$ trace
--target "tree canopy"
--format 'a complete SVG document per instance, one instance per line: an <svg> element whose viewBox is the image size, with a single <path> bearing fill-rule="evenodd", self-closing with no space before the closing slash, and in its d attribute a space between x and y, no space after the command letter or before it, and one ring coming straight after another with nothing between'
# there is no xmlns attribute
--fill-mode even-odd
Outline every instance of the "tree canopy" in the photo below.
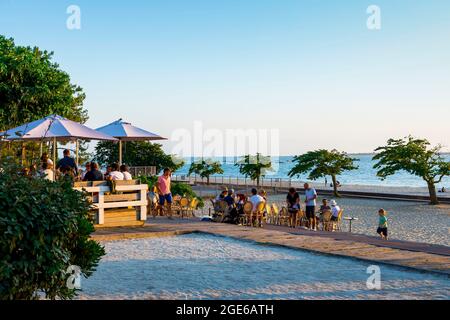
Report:
<svg viewBox="0 0 450 320"><path fill-rule="evenodd" d="M223 174L225 170L223 170L220 162L215 162L211 160L203 160L196 162L192 163L189 169L188 175L197 174L202 178L206 178L207 180L207 184L209 184L209 180L211 175L218 174Z"/></svg>
<svg viewBox="0 0 450 320"><path fill-rule="evenodd" d="M263 156L259 153L257 153L256 156L248 155L244 156L241 160L236 163L235 166L239 167L240 173L247 177L257 181L257 186L261 185L260 184L260 179L266 175L268 171L273 171L272 165L271 158L267 156Z"/></svg>
<svg viewBox="0 0 450 320"><path fill-rule="evenodd" d="M378 162L373 166L377 170L377 176L383 180L401 170L420 177L427 183L430 194L430 200L433 205L438 203L436 192L435 184L440 183L444 177L450 175L450 163L443 158L440 153L442 146L438 146L432 147L428 140L416 138L409 136L402 139L389 139L386 146L379 147L374 151L378 153L372 159Z"/></svg>
<svg viewBox="0 0 450 320"><path fill-rule="evenodd" d="M69 75L60 69L58 64L52 61L53 53L34 47L17 46L13 40L0 35L0 130L5 130L32 121L42 118L51 114L58 114L72 120L83 123L88 119L87 112L83 107L85 95L80 87L71 83Z"/></svg>
<svg viewBox="0 0 450 320"><path fill-rule="evenodd" d="M291 177L297 176L309 172L308 179L316 180L322 177L330 176L332 178L335 196L339 196L336 177L346 171L354 170L358 169L354 162L359 160L350 157L344 152L340 152L336 150L330 150L320 149L322 150L311 151L299 156L294 157L293 161L297 164L290 170L289 175Z"/></svg>
<svg viewBox="0 0 450 320"><path fill-rule="evenodd" d="M184 165L183 161L165 153L160 144L145 142L126 142L122 145L124 149L123 154L123 163L132 166L156 166L158 172L167 167L174 171L175 171ZM104 141L98 143L95 149L95 155L94 160L98 162L102 165L111 164L119 161L119 147L117 143Z"/></svg>

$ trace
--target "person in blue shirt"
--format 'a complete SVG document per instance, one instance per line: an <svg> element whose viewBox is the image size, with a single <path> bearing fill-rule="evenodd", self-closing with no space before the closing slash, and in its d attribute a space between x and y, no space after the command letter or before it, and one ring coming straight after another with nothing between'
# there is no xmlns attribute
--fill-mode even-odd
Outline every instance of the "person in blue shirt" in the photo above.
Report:
<svg viewBox="0 0 450 320"><path fill-rule="evenodd" d="M74 159L71 157L70 156L70 151L67 149L65 149L63 153L64 157L57 163L56 169L59 170L62 168L63 168L66 170L70 168L70 169L76 177L78 173L78 169Z"/></svg>

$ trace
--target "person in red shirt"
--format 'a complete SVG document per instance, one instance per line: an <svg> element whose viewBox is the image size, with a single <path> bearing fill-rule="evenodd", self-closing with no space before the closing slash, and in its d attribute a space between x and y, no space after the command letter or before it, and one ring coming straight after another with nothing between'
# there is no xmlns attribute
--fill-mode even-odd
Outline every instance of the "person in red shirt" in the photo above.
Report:
<svg viewBox="0 0 450 320"><path fill-rule="evenodd" d="M159 196L159 210L163 210L164 206L166 206L168 210L168 219L172 219L171 205L173 201L171 190L171 171L169 168L165 168L162 175L158 178L157 184L157 188Z"/></svg>

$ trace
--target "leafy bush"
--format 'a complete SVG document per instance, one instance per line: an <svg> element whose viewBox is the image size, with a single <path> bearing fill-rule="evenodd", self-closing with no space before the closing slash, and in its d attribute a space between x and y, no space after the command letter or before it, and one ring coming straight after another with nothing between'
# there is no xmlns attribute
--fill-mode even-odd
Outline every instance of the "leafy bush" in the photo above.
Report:
<svg viewBox="0 0 450 320"><path fill-rule="evenodd" d="M94 230L89 214L89 205L84 193L73 190L70 181L63 179L54 183L38 178L31 178L19 175L17 169L9 166L2 165L0 172L0 299L38 299L41 292L49 299L70 299L76 295L76 291L67 287L66 282L69 276L66 271L70 265L79 266L83 276L88 277L93 273L101 258L105 253L104 248L88 237Z"/></svg>

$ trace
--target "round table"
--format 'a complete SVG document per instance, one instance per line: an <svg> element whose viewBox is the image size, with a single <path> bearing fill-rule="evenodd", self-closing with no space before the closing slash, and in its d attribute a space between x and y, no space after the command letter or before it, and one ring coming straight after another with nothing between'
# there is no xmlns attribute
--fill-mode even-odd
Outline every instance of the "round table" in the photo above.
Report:
<svg viewBox="0 0 450 320"><path fill-rule="evenodd" d="M353 232L352 231L352 222L355 221L359 220L358 218L352 217L344 217L344 221L345 220L349 221L349 233Z"/></svg>

